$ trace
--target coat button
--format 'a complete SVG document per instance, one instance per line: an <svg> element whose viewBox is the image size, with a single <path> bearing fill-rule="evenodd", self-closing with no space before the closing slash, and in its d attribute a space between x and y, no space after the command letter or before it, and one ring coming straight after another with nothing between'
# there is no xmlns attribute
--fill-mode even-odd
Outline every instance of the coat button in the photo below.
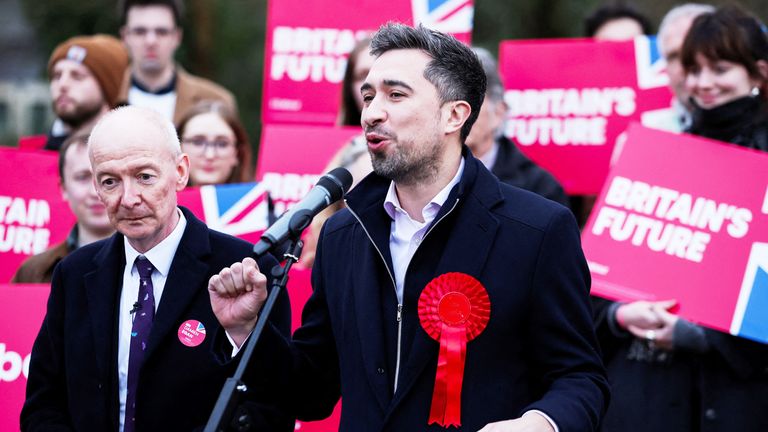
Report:
<svg viewBox="0 0 768 432"><path fill-rule="evenodd" d="M705 410L704 417L708 420L714 420L717 418L717 414L715 410L711 408Z"/></svg>
<svg viewBox="0 0 768 432"><path fill-rule="evenodd" d="M377 370L378 373L380 374L384 374L385 371L384 370L382 367L378 367Z"/></svg>

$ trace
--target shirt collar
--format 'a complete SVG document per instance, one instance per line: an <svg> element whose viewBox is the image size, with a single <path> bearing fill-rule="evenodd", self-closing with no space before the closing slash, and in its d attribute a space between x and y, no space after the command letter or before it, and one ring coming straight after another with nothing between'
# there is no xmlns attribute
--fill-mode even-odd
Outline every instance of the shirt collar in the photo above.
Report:
<svg viewBox="0 0 768 432"><path fill-rule="evenodd" d="M177 79L177 75L175 71L171 79L168 84L154 91L150 90L139 82L132 74L131 79L131 85L136 88L145 93L156 95L162 95L170 93L175 91Z"/></svg>
<svg viewBox="0 0 768 432"><path fill-rule="evenodd" d="M430 202L422 210L422 215L425 221L430 221L439 212L449 195L454 186L459 183L464 170L465 162L462 156L459 167L455 175L449 183L434 196ZM390 183L384 203L384 208L388 215L394 220L397 211L404 211L401 206L397 195L394 180Z"/></svg>
<svg viewBox="0 0 768 432"><path fill-rule="evenodd" d="M179 220L173 231L164 239L158 244L143 254L135 250L126 239L124 242L126 261L126 265L133 266L136 258L141 255L147 258L152 264L156 271L167 278L173 258L180 243L187 223L186 219L182 212L177 208L176 210L179 215ZM132 267L132 272L135 271Z"/></svg>

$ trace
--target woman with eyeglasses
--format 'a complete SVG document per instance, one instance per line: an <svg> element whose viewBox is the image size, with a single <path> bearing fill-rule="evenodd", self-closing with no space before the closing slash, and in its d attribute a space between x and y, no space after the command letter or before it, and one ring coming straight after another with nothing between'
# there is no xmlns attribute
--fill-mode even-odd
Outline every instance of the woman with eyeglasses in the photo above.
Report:
<svg viewBox="0 0 768 432"><path fill-rule="evenodd" d="M254 181L251 166L251 148L244 128L235 114L219 101L202 101L191 108L180 121L177 129L181 141L182 149L190 158L190 185L196 186Z"/></svg>
<svg viewBox="0 0 768 432"><path fill-rule="evenodd" d="M612 390L611 403L602 425L602 431L724 431L768 431L768 345L730 335L694 324L674 314L675 301L613 303L596 317L597 329ZM768 152L768 99L766 93L768 78L768 36L764 25L754 17L734 7L724 7L697 17L685 38L682 49L682 62L693 109L689 133ZM743 181L750 181L749 173L744 173Z"/></svg>

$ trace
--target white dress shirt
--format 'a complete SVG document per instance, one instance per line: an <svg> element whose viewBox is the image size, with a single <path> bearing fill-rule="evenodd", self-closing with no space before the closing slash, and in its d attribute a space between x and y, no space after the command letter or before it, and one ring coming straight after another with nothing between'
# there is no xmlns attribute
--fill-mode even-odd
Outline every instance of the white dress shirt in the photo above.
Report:
<svg viewBox="0 0 768 432"><path fill-rule="evenodd" d="M143 255L152 263L155 270L151 274L155 304L155 311L157 311L172 262L184 232L187 222L182 212L177 209L180 218L174 230L161 242L145 253L141 254L130 245L126 238L124 242L126 261L123 277L123 284L120 297L119 319L118 362L119 396L120 409L119 430L122 432L124 428L128 367L133 314L131 312L133 305L138 299L138 295L140 278L134 262L138 256Z"/></svg>
<svg viewBox="0 0 768 432"><path fill-rule="evenodd" d="M396 284L396 293L399 305L403 303L404 278L410 261L432 222L444 204L451 190L460 180L464 167L464 159L462 158L456 174L448 184L441 190L434 197L422 210L423 223L412 218L401 206L397 195L394 181L391 183L384 202L384 209L393 221L391 225L390 240L390 250L392 259L394 276Z"/></svg>

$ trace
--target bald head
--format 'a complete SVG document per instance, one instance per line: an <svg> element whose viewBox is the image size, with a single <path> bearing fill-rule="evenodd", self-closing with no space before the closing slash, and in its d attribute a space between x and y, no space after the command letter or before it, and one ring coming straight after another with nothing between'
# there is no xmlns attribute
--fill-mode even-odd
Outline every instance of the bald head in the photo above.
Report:
<svg viewBox="0 0 768 432"><path fill-rule="evenodd" d="M173 230L179 220L176 193L186 186L189 174L189 158L180 151L180 145L173 125L154 111L133 107L122 107L107 113L96 125L89 138L89 156L93 167L95 188L99 197L106 207L111 223L138 252L144 253L166 238Z"/></svg>
<svg viewBox="0 0 768 432"><path fill-rule="evenodd" d="M155 149L168 151L173 158L181 155L181 146L174 126L171 122L155 111L132 106L124 106L113 110L104 115L96 125L91 133L89 140L89 155L93 154L94 149L101 151L103 146L115 145L116 139L123 141L127 140L149 144Z"/></svg>

